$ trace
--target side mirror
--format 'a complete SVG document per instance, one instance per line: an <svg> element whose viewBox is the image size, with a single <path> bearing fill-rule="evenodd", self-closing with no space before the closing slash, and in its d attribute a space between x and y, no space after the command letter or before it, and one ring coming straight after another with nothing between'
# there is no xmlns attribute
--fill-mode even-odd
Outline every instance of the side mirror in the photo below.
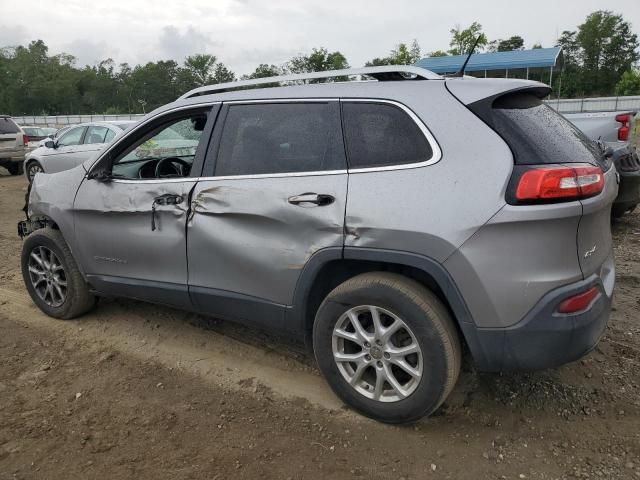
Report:
<svg viewBox="0 0 640 480"><path fill-rule="evenodd" d="M48 140L46 141L45 141L44 145L46 148L50 148L55 149L57 146L55 141L53 140Z"/></svg>
<svg viewBox="0 0 640 480"><path fill-rule="evenodd" d="M94 170L88 174L87 178L95 180L99 182L106 183L111 181L113 177L110 173L104 170Z"/></svg>

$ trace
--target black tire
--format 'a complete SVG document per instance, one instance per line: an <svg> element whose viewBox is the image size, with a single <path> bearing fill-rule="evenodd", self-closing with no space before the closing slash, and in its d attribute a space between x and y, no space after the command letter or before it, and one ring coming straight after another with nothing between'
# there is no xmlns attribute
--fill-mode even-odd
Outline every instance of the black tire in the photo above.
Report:
<svg viewBox="0 0 640 480"><path fill-rule="evenodd" d="M52 317L60 319L71 319L79 316L90 310L96 304L96 297L90 293L87 285L77 266L69 248L60 232L51 228L44 228L35 231L26 238L23 244L21 259L21 265L24 283L33 301L43 312ZM39 247L44 247L54 253L61 265L66 283L66 296L60 305L55 306L49 304L39 296L29 274L29 262L31 254Z"/></svg>
<svg viewBox="0 0 640 480"><path fill-rule="evenodd" d="M38 167L40 172L44 172L44 170L39 162L35 160L33 160L28 162L26 166L27 178L30 184L31 182L32 184L33 177L35 174L32 175L30 171L34 167Z"/></svg>
<svg viewBox="0 0 640 480"><path fill-rule="evenodd" d="M405 423L415 421L434 412L444 401L454 387L459 374L461 362L461 347L456 328L445 306L433 293L417 282L398 274L383 272L374 272L357 275L337 287L327 296L317 311L313 332L313 345L317 363L332 389L345 403L364 415L386 423ZM340 318L350 309L362 305L371 305L385 309L401 318L411 330L422 352L422 375L414 391L405 398L388 403L368 398L352 387L342 375L333 356L332 340L334 327Z"/></svg>
<svg viewBox="0 0 640 480"><path fill-rule="evenodd" d="M637 206L638 205L628 206L621 206L613 204L611 214L613 219L618 219L625 215L626 213L630 213L634 211Z"/></svg>
<svg viewBox="0 0 640 480"><path fill-rule="evenodd" d="M7 163L6 168L10 174L14 176L17 175L21 175L23 172L23 163L21 162L12 162L8 164Z"/></svg>

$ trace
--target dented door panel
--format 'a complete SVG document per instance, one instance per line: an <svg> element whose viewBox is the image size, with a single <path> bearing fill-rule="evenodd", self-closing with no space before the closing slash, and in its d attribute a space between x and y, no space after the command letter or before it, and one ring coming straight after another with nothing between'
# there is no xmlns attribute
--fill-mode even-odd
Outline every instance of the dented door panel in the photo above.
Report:
<svg viewBox="0 0 640 480"><path fill-rule="evenodd" d="M92 276L112 277L112 282L121 279L135 279L159 284L174 285L183 291L184 303L188 305L188 295L185 287L187 280L185 226L187 219L188 197L197 179L181 179L177 181L114 181L106 183L93 180L85 180L78 191L75 202L75 235L83 240L78 243L78 260L85 268L85 274ZM152 231L152 208L155 198L167 194L183 196L184 201L176 205L157 205L155 215L156 230Z"/></svg>
<svg viewBox="0 0 640 480"><path fill-rule="evenodd" d="M310 176L276 176L264 178L223 178L200 181L194 190L191 217L188 223L187 245L189 269L189 286L231 292L235 292L282 305L290 305L298 277L307 260L317 251L327 247L342 246L347 179L346 173ZM289 198L307 193L315 193L334 197L333 203L321 206L310 204L291 204Z"/></svg>

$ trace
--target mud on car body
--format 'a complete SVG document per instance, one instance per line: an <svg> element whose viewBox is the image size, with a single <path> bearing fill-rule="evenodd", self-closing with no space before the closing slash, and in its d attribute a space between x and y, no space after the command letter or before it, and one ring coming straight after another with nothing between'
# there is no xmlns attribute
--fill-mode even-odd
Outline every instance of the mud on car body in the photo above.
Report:
<svg viewBox="0 0 640 480"><path fill-rule="evenodd" d="M612 163L584 135L540 101L550 90L540 83L519 80L443 78L421 68L392 66L264 79L200 88L155 111L105 149L96 160L54 175L37 174L30 194L29 217L45 225L25 237L22 259L24 282L36 305L55 318L72 318L89 310L99 295L124 296L177 307L291 334L308 342L330 387L349 405L368 416L394 423L413 421L436 410L451 391L459 373L463 342L480 370L542 369L577 359L595 346L607 323L614 280L609 215L618 188ZM267 88L248 88L285 81L362 74L378 81L330 83ZM153 147L170 129L176 149ZM33 230L29 221L21 225L25 233Z"/></svg>

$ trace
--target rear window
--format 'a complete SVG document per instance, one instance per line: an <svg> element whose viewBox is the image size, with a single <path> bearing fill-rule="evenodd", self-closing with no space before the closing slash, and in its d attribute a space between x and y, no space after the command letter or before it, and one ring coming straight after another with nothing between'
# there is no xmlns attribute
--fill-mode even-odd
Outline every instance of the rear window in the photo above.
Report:
<svg viewBox="0 0 640 480"><path fill-rule="evenodd" d="M346 102L343 105L343 117L345 137L348 153L349 167L353 169L399 165L422 162L429 160L433 154L431 147L426 138L416 123L402 110L396 106L382 103Z"/></svg>
<svg viewBox="0 0 640 480"><path fill-rule="evenodd" d="M16 123L12 119L5 117L0 117L0 134L10 134L19 133L20 130Z"/></svg>
<svg viewBox="0 0 640 480"><path fill-rule="evenodd" d="M531 93L520 92L504 95L494 100L490 112L480 107L472 105L471 109L496 130L509 145L515 157L515 163L520 164L580 163L597 163L596 159L600 156L596 145L571 123Z"/></svg>

